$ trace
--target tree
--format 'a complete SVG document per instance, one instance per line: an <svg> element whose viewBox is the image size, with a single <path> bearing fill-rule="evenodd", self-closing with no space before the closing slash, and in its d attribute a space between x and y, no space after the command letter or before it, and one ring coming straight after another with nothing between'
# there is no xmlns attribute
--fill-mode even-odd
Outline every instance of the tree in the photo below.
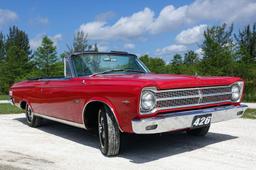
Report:
<svg viewBox="0 0 256 170"><path fill-rule="evenodd" d="M46 36L44 36L40 45L35 52L35 55L34 60L38 69L41 71L40 76L48 76L46 77L54 76L56 75L55 70L56 72L56 63L58 60L57 52L56 51L56 47L51 39Z"/></svg>
<svg viewBox="0 0 256 170"><path fill-rule="evenodd" d="M8 36L7 34L6 47L6 51L13 46L17 46L16 47L23 50L26 54L25 58L26 56L27 60L29 60L29 56L31 53L29 42L29 40L28 36L24 31L20 30L17 26L12 26L14 27L10 27L9 32Z"/></svg>
<svg viewBox="0 0 256 170"><path fill-rule="evenodd" d="M2 32L0 32L0 63L3 62L3 61L5 57L5 43L4 36Z"/></svg>
<svg viewBox="0 0 256 170"><path fill-rule="evenodd" d="M183 63L182 56L179 54L175 54L173 57L173 58L168 66L169 66L170 70L169 72L172 73L178 74L182 74L183 72Z"/></svg>
<svg viewBox="0 0 256 170"><path fill-rule="evenodd" d="M2 62L0 69L1 72L0 79L1 84L0 84L2 92L7 93L10 86L15 82L21 80L21 78L25 76L31 70L30 57L31 52L30 50L29 41L28 37L26 33L15 26L14 26L9 29L10 30L5 41L2 34L1 35L0 45L0 52L2 56L1 58Z"/></svg>
<svg viewBox="0 0 256 170"><path fill-rule="evenodd" d="M171 60L172 65L178 66L182 64L183 63L182 58L183 57L179 54L175 54L173 57L172 62Z"/></svg>
<svg viewBox="0 0 256 170"><path fill-rule="evenodd" d="M98 48L96 43L93 45L89 44L88 41L88 35L86 34L82 31L77 31L75 35L74 34L74 38L73 43L71 47L68 46L68 52L66 52L70 54L73 53L77 52L94 51L98 51Z"/></svg>
<svg viewBox="0 0 256 170"><path fill-rule="evenodd" d="M148 55L144 55L140 57L140 59L149 69L151 71L155 73L166 73L166 65L164 60L160 58L156 58L150 57Z"/></svg>
<svg viewBox="0 0 256 170"><path fill-rule="evenodd" d="M199 56L198 58L198 54L191 50L187 52L186 52L184 56L183 67L183 74L193 75L197 75L199 74L199 70L198 68L200 61Z"/></svg>
<svg viewBox="0 0 256 170"><path fill-rule="evenodd" d="M254 23L252 27L252 29L250 25L247 25L244 29L239 31L238 35L235 35L235 38L237 42L239 53L239 57L238 59L243 62L247 64L249 64L256 63L256 23Z"/></svg>
<svg viewBox="0 0 256 170"><path fill-rule="evenodd" d="M207 29L204 33L204 40L202 45L202 49L204 53L204 56L200 65L201 70L203 74L208 75L217 75L221 76L226 75L234 75L234 45L232 37L233 25L231 25L228 29L226 24L221 25L223 26L215 26L207 28Z"/></svg>
<svg viewBox="0 0 256 170"><path fill-rule="evenodd" d="M185 52L184 59L184 64L189 65L194 65L199 63L199 59L197 53L195 53L195 52L191 50L189 51L186 53Z"/></svg>
<svg viewBox="0 0 256 170"><path fill-rule="evenodd" d="M236 34L235 37L237 44L237 52L238 56L237 59L238 61L236 65L236 75L241 76L246 82L246 89L245 87L246 92L245 99L249 100L251 101L256 100L256 23L254 23L252 27L249 25L245 26L244 29L240 30L237 36Z"/></svg>

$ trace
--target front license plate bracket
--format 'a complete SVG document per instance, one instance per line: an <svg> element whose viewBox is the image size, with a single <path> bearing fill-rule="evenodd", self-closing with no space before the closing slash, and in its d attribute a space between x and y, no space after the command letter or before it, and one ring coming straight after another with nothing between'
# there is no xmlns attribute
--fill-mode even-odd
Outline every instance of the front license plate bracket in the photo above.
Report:
<svg viewBox="0 0 256 170"><path fill-rule="evenodd" d="M212 117L212 114L206 114L204 115L200 115L194 116L192 123L192 127L195 128L203 127L208 126L210 125Z"/></svg>

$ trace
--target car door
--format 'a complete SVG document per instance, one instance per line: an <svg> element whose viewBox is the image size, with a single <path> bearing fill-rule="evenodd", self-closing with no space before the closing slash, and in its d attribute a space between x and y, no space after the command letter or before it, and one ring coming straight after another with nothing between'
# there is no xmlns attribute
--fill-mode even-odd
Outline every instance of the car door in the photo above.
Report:
<svg viewBox="0 0 256 170"><path fill-rule="evenodd" d="M82 123L82 112L85 100L85 96L81 94L81 87L83 87L82 83L76 79L71 77L69 71L71 69L66 69L65 76L65 78L57 79L53 79L45 80L42 87L42 99L44 102L43 106L42 111L45 115L57 118L75 122L80 123ZM65 64L66 67L69 67L69 64Z"/></svg>
<svg viewBox="0 0 256 170"><path fill-rule="evenodd" d="M41 113L42 109L42 107L41 107L44 101L43 102L42 93L41 87L45 83L40 80L30 80L30 87L29 85L30 90L29 90L27 95L25 99L26 101L27 99L28 103L32 108L33 112L37 113Z"/></svg>

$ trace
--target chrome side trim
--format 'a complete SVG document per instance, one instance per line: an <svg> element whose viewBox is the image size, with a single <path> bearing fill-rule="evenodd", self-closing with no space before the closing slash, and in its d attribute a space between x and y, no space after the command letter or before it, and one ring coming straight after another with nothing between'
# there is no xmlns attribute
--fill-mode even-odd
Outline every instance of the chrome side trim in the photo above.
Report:
<svg viewBox="0 0 256 170"><path fill-rule="evenodd" d="M208 114L212 114L211 124L212 123L214 123L228 120L241 117L242 116L244 112L248 107L247 105L234 106L230 105L231 106L225 106L210 108L194 110L178 112L174 112L165 114L161 114L155 117L150 118L138 119L132 120L132 128L134 133L141 134L151 134L160 133L178 130L192 128L192 123L194 116ZM156 126L156 128L154 129L147 130L149 126Z"/></svg>
<svg viewBox="0 0 256 170"><path fill-rule="evenodd" d="M65 120L52 117L44 115L37 113L35 113L33 112L34 115L40 117L54 121L65 124L80 128L85 129L87 128L84 126L84 124L81 124L70 121Z"/></svg>

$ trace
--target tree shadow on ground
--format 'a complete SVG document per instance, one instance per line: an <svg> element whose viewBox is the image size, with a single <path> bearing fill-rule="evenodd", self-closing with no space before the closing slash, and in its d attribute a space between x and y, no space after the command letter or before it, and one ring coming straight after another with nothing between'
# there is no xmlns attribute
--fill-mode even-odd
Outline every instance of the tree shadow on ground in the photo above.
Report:
<svg viewBox="0 0 256 170"><path fill-rule="evenodd" d="M203 137L195 137L187 135L183 132L176 132L172 133L167 133L151 135L146 135L124 134L122 137L122 143L120 155L117 156L128 159L133 163L139 164L148 162L175 155L199 149L209 145L237 138L238 137L234 136L218 133L209 132L207 136ZM55 122L50 121L46 121L43 126L39 127L38 129L43 131L72 141L84 145L96 148L98 149L99 142L97 137L96 132L88 131ZM17 118L16 120L26 124L25 118Z"/></svg>

